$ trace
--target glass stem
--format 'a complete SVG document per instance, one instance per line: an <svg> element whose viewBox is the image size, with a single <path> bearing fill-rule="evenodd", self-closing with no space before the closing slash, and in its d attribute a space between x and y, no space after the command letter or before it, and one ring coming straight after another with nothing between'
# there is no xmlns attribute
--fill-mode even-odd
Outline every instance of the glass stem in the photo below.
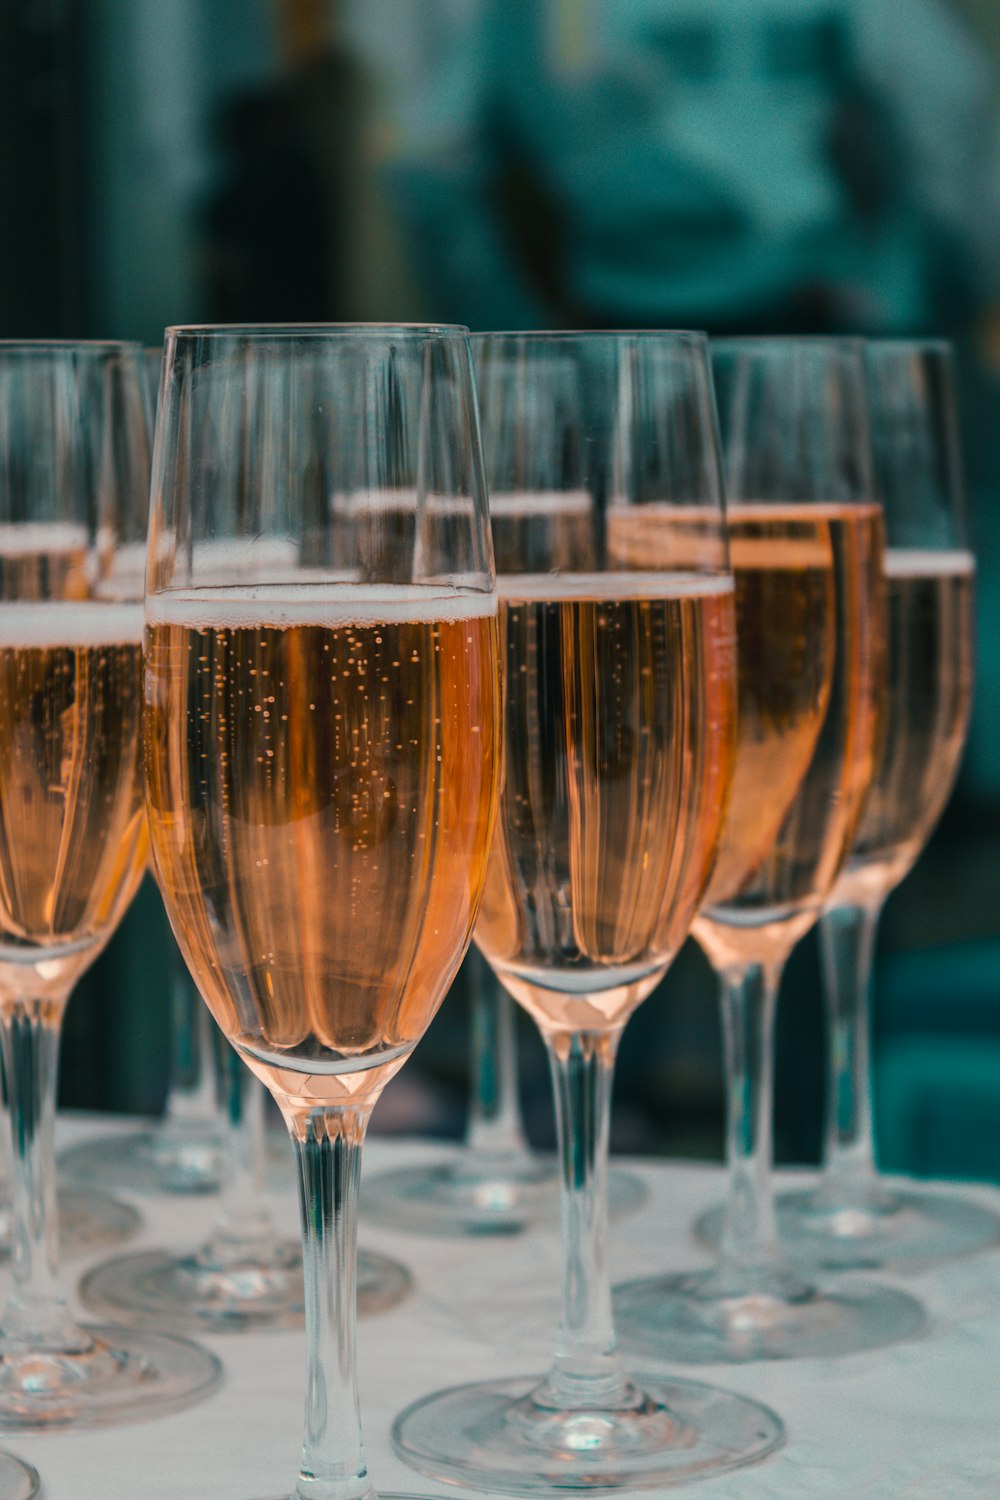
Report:
<svg viewBox="0 0 1000 1500"><path fill-rule="evenodd" d="M472 978L472 1072L469 1119L466 1137L466 1148L480 1155L497 1156L520 1154L527 1149L521 1126L518 1095L515 1017L513 1002L476 949L471 949L467 958Z"/></svg>
<svg viewBox="0 0 1000 1500"><path fill-rule="evenodd" d="M196 1125L211 1126L217 1114L217 1096L212 1065L212 1018L191 979L175 945L171 944L172 954L170 970L171 1028L170 1065L165 1126L167 1131L183 1134Z"/></svg>
<svg viewBox="0 0 1000 1500"><path fill-rule="evenodd" d="M226 1043L221 1063L226 1111L226 1171L221 1191L219 1213L211 1244L223 1259L235 1254L252 1255L255 1246L273 1237L274 1227L266 1198L267 1154L264 1086L241 1060L236 1052Z"/></svg>
<svg viewBox="0 0 1000 1500"><path fill-rule="evenodd" d="M375 1500L375 1492L368 1477L361 1429L356 1368L356 1257L358 1197L362 1146L371 1104L351 1108L313 1109L288 1119L296 1154L302 1227L307 1345L305 1432L300 1473L294 1495L300 1500Z"/></svg>
<svg viewBox="0 0 1000 1500"><path fill-rule="evenodd" d="M774 1220L772 1177L773 1049L774 1024L781 966L755 963L722 971L721 995L726 1085L726 1150L730 1181L721 1246L722 1267L772 1266L781 1261Z"/></svg>
<svg viewBox="0 0 1000 1500"><path fill-rule="evenodd" d="M66 1000L26 998L6 1000L0 1010L0 1036L8 1097L12 1152L12 1284L0 1324L0 1352L10 1353L19 1349L68 1353L85 1352L93 1343L71 1320L59 1282L58 1215L55 1186L54 1127L60 1034Z"/></svg>
<svg viewBox="0 0 1000 1500"><path fill-rule="evenodd" d="M562 1409L613 1408L632 1402L634 1394L622 1371L617 1353L606 1260L608 1147L611 1091L615 1058L621 1032L554 1033L545 1037L555 1090L558 1155L560 1163L563 1248L562 1309L553 1368L533 1397L537 1403Z"/></svg>
<svg viewBox="0 0 1000 1500"><path fill-rule="evenodd" d="M871 1073L872 975L875 939L881 908L881 902L868 906L856 905L836 907L826 911L819 925L828 1031L828 1072L825 1143L826 1168L821 1191L825 1205L840 1207L864 1207L867 1199L877 1195Z"/></svg>

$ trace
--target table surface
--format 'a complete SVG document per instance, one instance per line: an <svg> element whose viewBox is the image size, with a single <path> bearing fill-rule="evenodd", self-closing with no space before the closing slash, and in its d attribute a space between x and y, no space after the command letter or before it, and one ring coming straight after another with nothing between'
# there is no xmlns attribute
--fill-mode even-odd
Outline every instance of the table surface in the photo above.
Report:
<svg viewBox="0 0 1000 1500"><path fill-rule="evenodd" d="M928 1309L929 1331L919 1340L847 1358L701 1367L684 1371L764 1400L782 1416L789 1434L785 1447L758 1466L698 1484L697 1493L711 1500L963 1500L1000 1494L1000 1251L994 1249L892 1282L916 1294ZM407 1262L416 1290L394 1310L361 1320L359 1335L361 1392L370 1470L378 1487L421 1495L469 1496L479 1492L435 1484L407 1469L391 1452L388 1429L395 1414L416 1397L465 1380L542 1372L547 1362L557 1305L560 1242L554 1228L492 1239L449 1239L394 1233L362 1219L362 1243ZM8 1435L1 1444L40 1469L43 1500L249 1500L290 1491L297 1468L302 1414L303 1334L232 1334L205 1340L225 1365L222 1384L208 1399L181 1413L118 1428L45 1436ZM721 1196L722 1169L678 1163L628 1162L650 1190L643 1209L611 1226L610 1255L613 1280L707 1263L689 1231L696 1214ZM133 1198L144 1218L143 1232L131 1245L191 1247L209 1230L215 1198ZM366 1149L366 1172L444 1158L445 1148L424 1142L373 1139ZM274 1195L275 1214L291 1235L298 1229L289 1159L288 1189ZM92 1119L59 1124L63 1146L110 1126ZM985 1187L962 1187L962 1192L1000 1208L1000 1193ZM68 1285L94 1262L72 1261L64 1268ZM694 1485L671 1490L671 1496L695 1492Z"/></svg>

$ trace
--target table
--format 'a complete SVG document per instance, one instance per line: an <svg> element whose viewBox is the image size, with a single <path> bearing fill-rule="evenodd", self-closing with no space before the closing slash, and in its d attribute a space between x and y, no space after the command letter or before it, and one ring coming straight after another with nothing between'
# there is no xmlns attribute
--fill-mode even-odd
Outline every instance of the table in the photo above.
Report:
<svg viewBox="0 0 1000 1500"><path fill-rule="evenodd" d="M707 1500L996 1500L1000 1493L1000 1251L993 1250L894 1282L916 1294L928 1308L929 1332L918 1341L844 1359L690 1368L680 1372L726 1385L771 1404L786 1421L788 1444L764 1463L696 1486ZM361 1391L370 1468L377 1486L425 1495L471 1496L477 1492L437 1485L408 1469L392 1455L388 1435L393 1416L415 1397L463 1380L540 1372L546 1362L557 1303L559 1249L557 1232L540 1230L514 1237L461 1240L395 1234L362 1221L362 1242L406 1261L415 1278L415 1292L394 1310L362 1320L359 1333ZM184 1412L117 1428L48 1436L8 1436L1 1444L39 1467L43 1500L248 1500L289 1491L297 1465L302 1415L303 1336L297 1332L206 1338L225 1365L224 1383L210 1398ZM722 1168L643 1160L628 1163L650 1190L645 1207L612 1227L610 1250L614 1280L706 1262L688 1230L697 1213L722 1195ZM215 1198L135 1198L146 1225L135 1245L192 1245L208 1230ZM448 1148L420 1141L375 1139L366 1147L367 1172L440 1158ZM110 1125L92 1118L59 1123L62 1146ZM275 1194L276 1212L291 1234L297 1226L289 1157L288 1190ZM988 1187L962 1187L977 1200L1000 1208L1000 1193ZM65 1268L72 1283L93 1262L73 1261ZM669 1494L695 1493L694 1485Z"/></svg>

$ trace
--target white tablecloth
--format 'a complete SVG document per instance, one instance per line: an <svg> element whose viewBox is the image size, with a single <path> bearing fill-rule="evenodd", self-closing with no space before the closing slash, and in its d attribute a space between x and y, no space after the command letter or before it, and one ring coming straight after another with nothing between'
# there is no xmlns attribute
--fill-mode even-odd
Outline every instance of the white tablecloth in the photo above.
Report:
<svg viewBox="0 0 1000 1500"><path fill-rule="evenodd" d="M764 1400L781 1414L788 1430L787 1445L761 1465L697 1485L697 1494L724 1500L997 1500L1000 1495L1000 1252L990 1251L898 1281L925 1302L930 1330L919 1341L839 1360L774 1362L737 1367L707 1366L677 1372L707 1379ZM415 1292L394 1310L360 1322L361 1387L369 1464L377 1486L425 1495L475 1494L433 1483L407 1469L391 1452L388 1436L393 1415L417 1396L469 1379L540 1372L546 1363L556 1304L559 1258L558 1233L540 1230L515 1237L461 1240L396 1234L362 1222L362 1243L403 1259L414 1273ZM225 1364L224 1382L212 1396L185 1412L118 1428L48 1436L6 1436L1 1444L35 1464L42 1475L44 1500L248 1500L289 1491L297 1468L302 1415L303 1335L283 1334L230 1335L206 1341ZM612 1226L611 1255L614 1280L706 1262L688 1231L696 1213L721 1196L722 1170L674 1163L630 1163L651 1190L644 1209ZM192 1245L208 1230L214 1198L134 1198L146 1225L135 1245ZM442 1147L376 1139L366 1148L366 1172L442 1156ZM275 1199L278 1216L292 1234L298 1222L290 1189ZM61 1124L62 1144L107 1127L107 1122ZM989 1188L965 1189L980 1200L1000 1207L1000 1194ZM73 1283L88 1262L71 1262L65 1269Z"/></svg>

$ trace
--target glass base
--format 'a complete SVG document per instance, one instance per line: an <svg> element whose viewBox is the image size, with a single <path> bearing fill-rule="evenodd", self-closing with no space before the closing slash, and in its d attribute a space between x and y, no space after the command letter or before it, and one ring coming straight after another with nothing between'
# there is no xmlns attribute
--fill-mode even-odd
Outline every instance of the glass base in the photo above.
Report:
<svg viewBox="0 0 1000 1500"><path fill-rule="evenodd" d="M215 1356L195 1344L170 1336L114 1326L83 1325L83 1330L94 1342L90 1349L80 1355L30 1351L0 1354L0 1430L21 1432L72 1429L142 1420L187 1406L207 1395L219 1382L223 1368Z"/></svg>
<svg viewBox="0 0 1000 1500"><path fill-rule="evenodd" d="M709 1385L643 1373L630 1388L628 1398L619 1409L553 1409L538 1399L538 1384L522 1378L455 1387L414 1403L397 1418L391 1431L394 1448L403 1459L433 1479L514 1495L545 1493L554 1489L661 1487L735 1469L761 1460L784 1440L784 1429L778 1417L764 1405Z"/></svg>
<svg viewBox="0 0 1000 1500"><path fill-rule="evenodd" d="M830 1206L816 1189L780 1195L776 1205L778 1229L785 1251L796 1263L819 1268L916 1270L933 1263L995 1246L1000 1240L1000 1216L985 1207L949 1194L907 1190L899 1192L880 1190L877 1197L851 1205Z"/></svg>
<svg viewBox="0 0 1000 1500"><path fill-rule="evenodd" d="M722 1268L629 1282L617 1288L613 1296L615 1323L623 1348L672 1363L739 1363L767 1359L843 1356L903 1340L921 1332L927 1322L923 1306L908 1294L887 1287L855 1282L829 1290L809 1285L781 1267L766 1267L750 1272Z"/></svg>
<svg viewBox="0 0 1000 1500"><path fill-rule="evenodd" d="M409 1295L413 1287L412 1275L403 1264L378 1252L360 1249L357 1258L357 1308L359 1314L365 1316L389 1310Z"/></svg>
<svg viewBox="0 0 1000 1500"><path fill-rule="evenodd" d="M541 1223L558 1224L560 1209L558 1174L555 1157L528 1155L484 1158L466 1152L452 1161L413 1170L394 1170L362 1180L360 1212L375 1223L398 1230L444 1236L514 1234ZM612 1168L608 1177L608 1214L615 1219L639 1209L646 1196L645 1183L629 1172Z"/></svg>
<svg viewBox="0 0 1000 1500"><path fill-rule="evenodd" d="M38 1473L34 1468L11 1455L6 1453L0 1453L0 1500L31 1500L39 1493L40 1481Z"/></svg>
<svg viewBox="0 0 1000 1500"><path fill-rule="evenodd" d="M296 1242L274 1240L265 1253L253 1259L218 1258L209 1244L182 1258L159 1249L115 1258L96 1267L80 1282L79 1295L84 1304L97 1314L120 1319L131 1326L156 1328L166 1326L188 1332L214 1333L252 1329L299 1328L304 1323L304 1297L301 1252ZM358 1311L363 1314L386 1310L407 1295L413 1281L405 1267L387 1257L361 1251L358 1258Z"/></svg>
<svg viewBox="0 0 1000 1500"><path fill-rule="evenodd" d="M82 1258L126 1242L138 1232L142 1225L141 1217L136 1209L105 1194L60 1186L58 1193L60 1257L68 1259ZM0 1259L10 1256L10 1239L11 1217L9 1199L0 1206Z"/></svg>
<svg viewBox="0 0 1000 1500"><path fill-rule="evenodd" d="M218 1135L207 1128L199 1130L164 1126L126 1134L112 1134L84 1141L61 1154L58 1161L60 1171L75 1181L109 1189L140 1193L197 1193L218 1191L226 1168L225 1145Z"/></svg>

